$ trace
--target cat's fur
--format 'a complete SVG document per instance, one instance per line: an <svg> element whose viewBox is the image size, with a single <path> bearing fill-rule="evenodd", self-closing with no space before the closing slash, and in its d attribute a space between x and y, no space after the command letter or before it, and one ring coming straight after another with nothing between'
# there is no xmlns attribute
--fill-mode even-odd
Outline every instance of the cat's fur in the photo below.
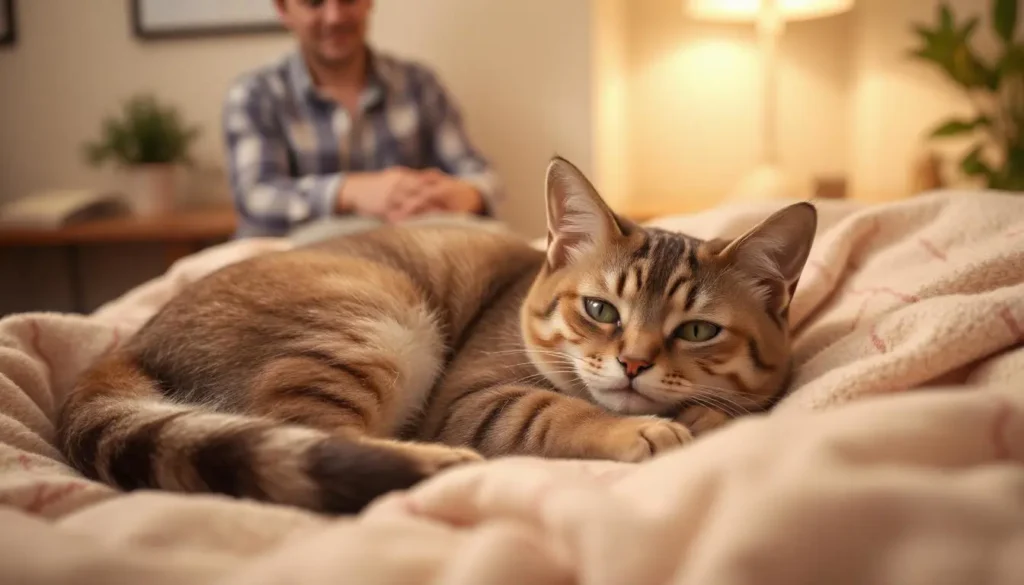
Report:
<svg viewBox="0 0 1024 585"><path fill-rule="evenodd" d="M193 284L156 314L125 346L102 358L82 376L62 411L59 440L70 462L87 475L126 489L152 487L178 491L213 492L302 506L329 512L355 512L383 492L407 487L448 466L492 456L515 454L638 461L679 445L734 415L767 409L784 389L790 370L787 310L815 232L816 212L808 203L789 206L736 240L706 242L683 235L639 227L613 214L581 173L565 160L554 158L547 173L548 241L546 253L509 234L453 227L384 228L232 264ZM707 325L687 325L690 342L677 337L681 324L698 320L715 323L722 331L710 341L692 341L715 330Z"/></svg>

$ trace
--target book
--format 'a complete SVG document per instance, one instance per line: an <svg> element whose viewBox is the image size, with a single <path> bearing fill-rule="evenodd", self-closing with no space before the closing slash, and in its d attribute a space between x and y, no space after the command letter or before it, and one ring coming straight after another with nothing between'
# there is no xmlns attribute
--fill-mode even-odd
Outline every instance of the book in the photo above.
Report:
<svg viewBox="0 0 1024 585"><path fill-rule="evenodd" d="M17 228L56 228L70 224L129 213L130 209L123 195L114 191L87 189L58 189L34 193L4 204L0 205L0 227Z"/></svg>

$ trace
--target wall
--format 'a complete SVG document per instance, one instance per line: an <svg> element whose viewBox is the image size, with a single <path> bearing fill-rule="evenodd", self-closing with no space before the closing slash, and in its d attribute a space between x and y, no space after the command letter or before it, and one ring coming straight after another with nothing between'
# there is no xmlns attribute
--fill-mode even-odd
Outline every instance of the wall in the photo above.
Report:
<svg viewBox="0 0 1024 585"><path fill-rule="evenodd" d="M626 24L628 0L594 0L592 7L592 47L593 117L594 171L592 180L607 202L615 209L624 209L631 206L629 200L632 189L628 151L629 131L628 121L629 65L628 60L629 48Z"/></svg>
<svg viewBox="0 0 1024 585"><path fill-rule="evenodd" d="M846 175L850 196L869 201L890 200L910 195L912 166L928 148L948 155L947 170L953 170L965 145L965 140L931 143L924 140L926 132L950 115L972 115L969 100L932 67L907 58L907 50L916 44L911 28L913 22L934 22L937 0L857 0L853 11L829 18L788 24L781 46L778 121L781 161L803 189L797 196L809 196L814 175ZM646 0L630 3L619 26L625 30L626 86L625 144L617 152L627 160L625 206L644 212L686 211L711 206L756 162L760 127L760 66L752 25L722 25L689 20L683 13L682 0ZM983 17L976 36L983 55L990 55L996 45L988 28L988 0L947 0L961 21L967 13ZM602 139L596 152L617 148Z"/></svg>
<svg viewBox="0 0 1024 585"><path fill-rule="evenodd" d="M222 159L219 131L220 104L229 82L242 71L272 59L289 45L283 36L180 42L139 43L131 35L126 0L33 0L18 2L19 44L12 50L0 51L0 182L0 197L10 198L48 187L109 186L115 182L112 174L88 168L80 156L81 143L97 136L101 117L116 111L122 99L137 91L153 91L166 100L179 106L188 120L201 124L204 131L195 153L200 160L219 163Z"/></svg>
<svg viewBox="0 0 1024 585"><path fill-rule="evenodd" d="M549 159L556 152L573 161L586 172L593 172L593 158L590 0L377 0L377 11L372 35L380 45L406 55L415 55L434 65L464 108L470 132L482 150L489 155L509 188L509 201L503 212L510 225L532 236L544 234L543 173Z"/></svg>
<svg viewBox="0 0 1024 585"><path fill-rule="evenodd" d="M928 0L858 0L854 66L854 84L851 94L851 157L850 170L854 192L863 199L875 201L889 200L906 196L911 190L910 174L913 163L928 147L952 156L962 152L963 141L954 141L944 144L929 143L924 140L926 132L951 115L974 116L970 104L961 92L929 65L907 58L907 50L918 44L910 28L914 21L932 26L935 21L935 2ZM960 22L969 14L981 16L983 20L975 36L984 55L995 46L987 23L989 1L967 0L947 0ZM1017 27L1024 37L1024 27Z"/></svg>
<svg viewBox="0 0 1024 585"><path fill-rule="evenodd" d="M241 72L272 60L291 46L287 36L281 35L141 43L130 35L126 0L33 0L19 2L19 43L15 50L0 52L0 198L16 197L40 188L113 184L112 174L88 168L79 157L81 143L96 134L101 116L111 112L122 98L138 90L150 90L180 106L185 116L203 125L205 131L195 153L202 160L219 166L223 159L219 130L221 103L228 84ZM510 189L506 217L513 226L535 236L543 231L542 172L548 157L557 150L591 172L590 0L429 0L378 0L371 33L377 46L408 56L414 56L434 66L463 107L471 135L494 162Z"/></svg>
<svg viewBox="0 0 1024 585"><path fill-rule="evenodd" d="M627 109L630 206L643 210L689 211L714 205L757 161L760 133L761 97L761 69L752 25L696 22L685 16L681 0L649 0L631 3L626 20L630 76ZM845 171L848 160L848 98L852 15L846 14L825 19L788 24L781 46L778 103L780 161L801 188L800 196L809 195L812 176Z"/></svg>
<svg viewBox="0 0 1024 585"><path fill-rule="evenodd" d="M0 201L46 188L117 186L113 173L91 169L80 158L80 144L96 136L101 118L115 110L120 100L138 90L151 90L180 107L185 117L205 127L195 153L204 165L224 165L219 131L221 103L229 83L243 71L274 60L292 45L286 34L179 41L139 42L131 34L126 0L24 0L18 3L19 43L13 50L0 50ZM503 214L512 226L533 237L544 233L543 171L551 154L557 152L573 160L587 172L593 172L590 0L428 0L378 0L371 33L377 46L432 64L462 106L470 134L497 167L509 191ZM42 308L62 310L69 309L68 258L62 250L0 249L0 314ZM80 255L86 304L93 306L158 273L162 260L160 249L88 247ZM207 198L227 198L222 186Z"/></svg>
<svg viewBox="0 0 1024 585"><path fill-rule="evenodd" d="M542 170L549 156L557 152L580 164L616 208L644 212L683 212L714 205L756 161L760 124L760 67L752 26L693 22L684 15L681 0L378 0L372 35L381 47L432 63L462 105L472 137L494 162L510 189L504 216L517 228L531 236L543 233ZM207 127L197 151L202 160L221 165L220 104L227 85L239 72L272 60L291 46L287 36L238 37L180 42L141 43L131 37L125 0L35 0L19 2L19 44L14 51L0 51L0 200L44 187L111 184L111 175L88 168L78 156L81 143L95 134L100 118L131 92L147 88L180 105L187 116ZM910 21L933 18L934 0L859 0L852 14L788 25L782 45L779 118L781 159L808 195L813 175L847 173L853 195L870 200L889 199L906 194L909 168L922 147L921 132L948 114L971 111L959 92L929 68L905 59ZM19 284L17 307L61 306L61 256L57 253L19 251L16 262L0 253L0 274ZM94 276L86 292L94 304L153 270L143 250L111 269L102 260L124 252L95 249L83 254L86 273ZM979 10L978 0L950 0L958 12ZM3 299L10 288L0 287L0 314L11 304Z"/></svg>

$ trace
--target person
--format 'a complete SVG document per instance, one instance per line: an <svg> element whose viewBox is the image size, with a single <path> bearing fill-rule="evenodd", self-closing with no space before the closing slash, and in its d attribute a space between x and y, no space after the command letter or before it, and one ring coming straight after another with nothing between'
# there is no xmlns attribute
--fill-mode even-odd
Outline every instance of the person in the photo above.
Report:
<svg viewBox="0 0 1024 585"><path fill-rule="evenodd" d="M223 129L227 148L229 177L239 221L237 237L289 235L313 222L342 218L390 223L436 213L492 218L502 197L500 180L487 160L468 139L458 106L429 67L370 48L366 38L373 0L274 0L281 21L297 40L297 48L275 64L244 74L229 89L223 112Z"/></svg>

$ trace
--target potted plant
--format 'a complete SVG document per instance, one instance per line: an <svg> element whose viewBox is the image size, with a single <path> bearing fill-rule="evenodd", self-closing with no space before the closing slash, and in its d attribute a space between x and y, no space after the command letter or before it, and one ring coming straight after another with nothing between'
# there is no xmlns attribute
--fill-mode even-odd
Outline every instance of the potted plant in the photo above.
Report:
<svg viewBox="0 0 1024 585"><path fill-rule="evenodd" d="M180 166L191 163L189 149L199 134L198 128L186 126L175 108L161 104L153 95L139 94L124 102L120 116L104 118L99 140L85 144L85 155L91 164L97 166L112 161L128 173L128 196L133 208L139 215L149 215L167 212L176 205L178 173Z"/></svg>
<svg viewBox="0 0 1024 585"><path fill-rule="evenodd" d="M1018 15L1018 0L992 0L990 8L991 27L997 38L997 55L985 60L971 43L979 21L979 16L971 16L962 21L957 19L945 0L938 5L936 21L931 28L917 23L913 28L922 44L911 52L913 57L935 65L950 80L961 88L973 105L976 114L970 118L953 118L944 121L931 130L929 137L934 140L955 137L975 137L975 142L963 156L959 165L960 172L965 176L981 180L987 188L1011 191L1024 191L1024 43L1016 39Z"/></svg>

